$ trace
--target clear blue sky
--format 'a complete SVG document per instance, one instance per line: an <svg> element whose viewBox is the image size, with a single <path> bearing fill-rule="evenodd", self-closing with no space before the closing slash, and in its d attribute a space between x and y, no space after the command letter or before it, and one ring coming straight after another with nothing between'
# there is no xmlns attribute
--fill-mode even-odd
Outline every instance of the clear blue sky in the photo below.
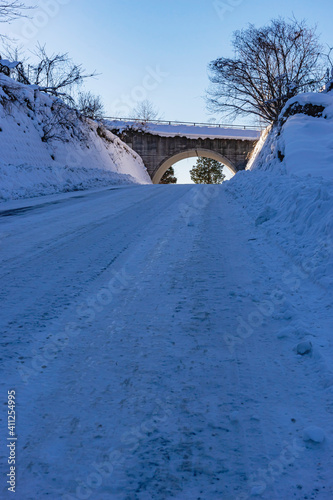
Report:
<svg viewBox="0 0 333 500"><path fill-rule="evenodd" d="M102 75L86 84L93 92L102 95L108 115L129 113L135 102L144 96L154 103L166 120L205 121L212 117L205 109L204 94L208 85L207 64L216 57L232 54L231 39L233 31L244 28L250 22L259 26L280 15L287 17L294 13L298 19L305 18L312 24L316 24L324 42L333 45L332 23L333 13L333 1L281 0L277 2L241 0L82 0L29 0L25 2L39 6L32 14L32 20L15 22L9 29L19 37L27 50L32 50L36 43L46 44L50 52L69 52L75 62L82 63L88 71L96 71ZM218 12L216 5L228 6L226 12ZM46 4L53 6L52 13L45 13ZM158 77L150 76L157 69Z"/></svg>

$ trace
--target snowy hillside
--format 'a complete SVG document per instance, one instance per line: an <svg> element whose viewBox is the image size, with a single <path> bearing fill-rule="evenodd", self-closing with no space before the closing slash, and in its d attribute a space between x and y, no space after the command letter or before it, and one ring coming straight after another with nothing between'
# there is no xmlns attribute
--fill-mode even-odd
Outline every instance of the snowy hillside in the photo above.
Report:
<svg viewBox="0 0 333 500"><path fill-rule="evenodd" d="M97 187L112 184L146 184L151 182L141 159L138 155L116 137L92 120L80 119L75 113L63 110L57 100L39 91L37 87L22 85L0 74L0 201Z"/></svg>
<svg viewBox="0 0 333 500"><path fill-rule="evenodd" d="M243 205L255 220L257 225L262 225L278 243L311 278L327 286L333 284L333 128L333 93L314 94L310 93L298 96L288 101L280 117L279 123L265 134L257 146L257 150L248 166L249 171L239 173L229 184L228 189Z"/></svg>

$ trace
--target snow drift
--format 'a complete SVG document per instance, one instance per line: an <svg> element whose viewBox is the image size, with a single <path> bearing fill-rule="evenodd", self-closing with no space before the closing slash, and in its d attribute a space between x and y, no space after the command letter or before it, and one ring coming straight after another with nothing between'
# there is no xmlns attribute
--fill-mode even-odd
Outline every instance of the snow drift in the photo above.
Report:
<svg viewBox="0 0 333 500"><path fill-rule="evenodd" d="M226 187L251 215L255 224L263 226L285 251L292 256L300 271L325 287L333 284L333 129L333 93L308 93L297 96L288 101L281 114L277 125L263 133L246 171L238 173Z"/></svg>
<svg viewBox="0 0 333 500"><path fill-rule="evenodd" d="M93 188L106 185L131 183L147 184L151 181L140 157L118 138L95 122L81 117L67 108L63 107L61 101L42 92L35 86L25 86L1 74L0 79L0 201L11 199L25 198L61 192Z"/></svg>

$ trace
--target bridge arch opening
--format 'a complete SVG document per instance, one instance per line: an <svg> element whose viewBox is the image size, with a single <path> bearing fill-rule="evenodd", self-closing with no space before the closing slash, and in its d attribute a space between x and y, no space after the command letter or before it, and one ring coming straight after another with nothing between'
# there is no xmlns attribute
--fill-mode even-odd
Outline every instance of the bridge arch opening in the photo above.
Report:
<svg viewBox="0 0 333 500"><path fill-rule="evenodd" d="M225 166L230 170L232 174L236 174L237 170L231 161L222 155L216 152L210 150L202 149L193 149L175 154L170 157L162 162L159 166L154 175L152 180L154 184L158 184L166 171L172 166L176 163L180 161L188 158L199 157L209 158L215 160L219 162Z"/></svg>

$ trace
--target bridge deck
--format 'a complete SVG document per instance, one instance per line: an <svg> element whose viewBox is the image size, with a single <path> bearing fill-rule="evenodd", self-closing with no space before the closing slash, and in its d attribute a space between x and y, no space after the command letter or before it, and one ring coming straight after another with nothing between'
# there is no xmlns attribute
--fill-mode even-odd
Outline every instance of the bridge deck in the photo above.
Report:
<svg viewBox="0 0 333 500"><path fill-rule="evenodd" d="M232 139L251 140L255 141L259 139L261 130L247 127L239 128L212 125L180 124L169 122L148 122L143 125L137 121L108 120L107 122L108 128L116 128L122 130L129 126L143 126L145 132L155 135L167 137L174 137L179 136L186 137L190 139L204 139L208 138L215 139Z"/></svg>

